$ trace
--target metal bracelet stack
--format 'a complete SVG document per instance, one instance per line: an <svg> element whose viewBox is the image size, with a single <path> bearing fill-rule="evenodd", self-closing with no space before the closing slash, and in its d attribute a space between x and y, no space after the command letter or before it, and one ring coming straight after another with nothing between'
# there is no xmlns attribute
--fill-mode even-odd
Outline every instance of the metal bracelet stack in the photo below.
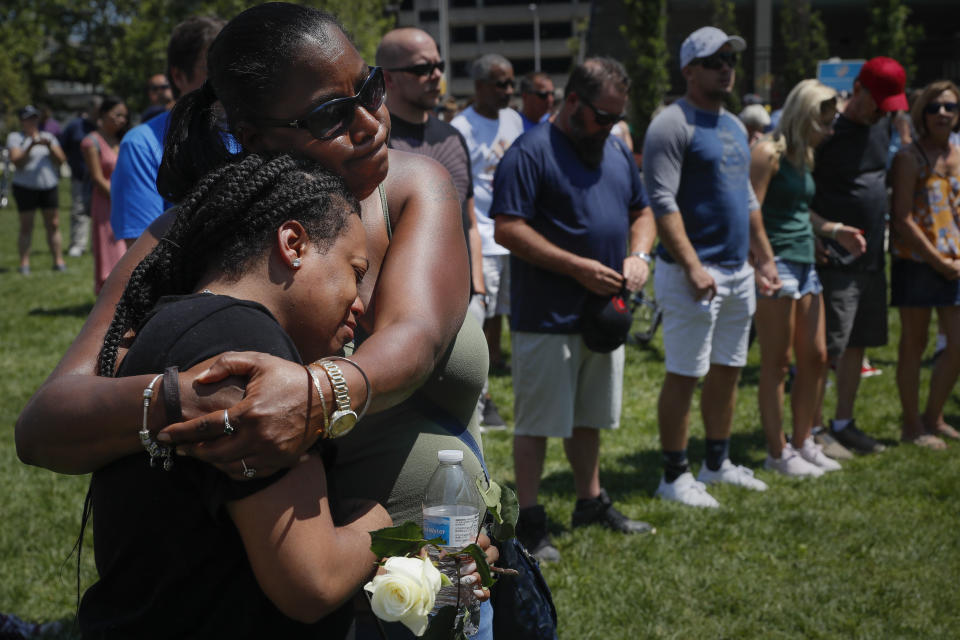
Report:
<svg viewBox="0 0 960 640"><path fill-rule="evenodd" d="M154 392L153 388L158 379L163 378L163 374L157 374L143 391L143 410L142 427L139 433L140 440L143 447L150 456L150 467L156 467L158 459L162 461L162 467L164 471L170 471L173 465L172 451L171 447L159 444L153 440L150 434L148 426L148 412Z"/></svg>

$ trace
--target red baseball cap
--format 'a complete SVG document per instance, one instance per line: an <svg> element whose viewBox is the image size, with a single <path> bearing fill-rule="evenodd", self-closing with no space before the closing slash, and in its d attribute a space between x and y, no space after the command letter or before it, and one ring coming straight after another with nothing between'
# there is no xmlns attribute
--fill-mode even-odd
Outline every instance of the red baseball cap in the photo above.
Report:
<svg viewBox="0 0 960 640"><path fill-rule="evenodd" d="M870 93L879 108L883 111L908 111L909 107L905 91L906 76L903 67L894 59L887 57L876 57L869 60L862 66L857 79Z"/></svg>

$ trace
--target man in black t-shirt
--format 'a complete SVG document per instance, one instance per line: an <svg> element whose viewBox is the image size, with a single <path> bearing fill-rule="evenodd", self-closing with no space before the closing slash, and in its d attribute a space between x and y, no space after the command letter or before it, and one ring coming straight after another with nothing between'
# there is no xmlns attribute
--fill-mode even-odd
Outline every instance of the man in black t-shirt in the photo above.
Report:
<svg viewBox="0 0 960 640"><path fill-rule="evenodd" d="M828 355L836 365L837 387L837 405L835 419L831 421L831 435L845 447L861 454L882 451L884 446L857 428L852 415L866 347L881 346L887 343L887 313L884 262L884 238L887 212L886 171L890 125L887 113L908 109L904 93L905 71L895 60L879 56L864 64L854 84L854 94L835 123L833 136L825 141L817 151L814 173L817 191L811 209L828 221L824 228L839 223L862 230L867 245L864 254L854 260L849 254L836 253L817 270L823 285Z"/></svg>
<svg viewBox="0 0 960 640"><path fill-rule="evenodd" d="M376 65L383 67L386 84L386 102L391 118L390 148L422 154L440 162L450 173L461 202L461 215L471 268L471 312L483 323L487 294L484 283L481 240L474 211L472 176L469 151L461 133L451 125L440 120L433 112L439 101L445 61L441 58L436 43L429 34L417 28L399 28L386 33L376 51ZM492 429L503 430L506 426L492 402L486 384L481 399L481 427L484 431Z"/></svg>

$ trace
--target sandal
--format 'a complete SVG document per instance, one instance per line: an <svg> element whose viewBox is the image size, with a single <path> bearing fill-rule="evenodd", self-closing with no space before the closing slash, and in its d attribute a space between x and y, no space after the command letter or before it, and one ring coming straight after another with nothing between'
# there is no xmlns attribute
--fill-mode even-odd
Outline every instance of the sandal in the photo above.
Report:
<svg viewBox="0 0 960 640"><path fill-rule="evenodd" d="M953 427L945 423L942 423L935 428L935 435L956 440L960 440L960 432Z"/></svg>
<svg viewBox="0 0 960 640"><path fill-rule="evenodd" d="M947 449L946 443L940 438L935 435L927 433L925 433L909 438L901 438L901 442L914 444L921 447L933 450L943 450Z"/></svg>

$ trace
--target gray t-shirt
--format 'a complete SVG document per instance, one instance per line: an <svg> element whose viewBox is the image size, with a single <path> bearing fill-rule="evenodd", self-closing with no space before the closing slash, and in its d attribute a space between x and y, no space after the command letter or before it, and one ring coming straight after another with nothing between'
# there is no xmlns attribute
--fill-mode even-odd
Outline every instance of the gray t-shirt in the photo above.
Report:
<svg viewBox="0 0 960 640"><path fill-rule="evenodd" d="M57 186L59 179L58 167L54 162L50 149L46 145L36 144L30 148L26 165L22 168L16 168L12 181L14 185L36 190L47 190ZM25 149L30 145L31 139L20 132L11 132L7 138L6 145L7 149ZM50 142L52 146L60 147L56 137L47 132L39 132L40 137Z"/></svg>

